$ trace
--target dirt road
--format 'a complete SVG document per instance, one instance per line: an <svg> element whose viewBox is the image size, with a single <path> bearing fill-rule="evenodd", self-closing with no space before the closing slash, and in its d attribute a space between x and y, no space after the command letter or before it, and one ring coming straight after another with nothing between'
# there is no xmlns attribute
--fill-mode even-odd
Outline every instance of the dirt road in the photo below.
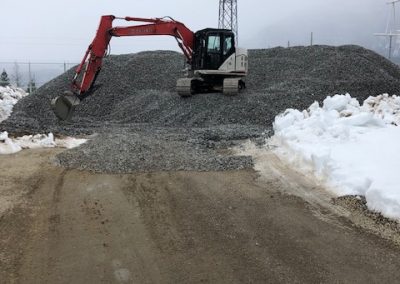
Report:
<svg viewBox="0 0 400 284"><path fill-rule="evenodd" d="M54 157L60 150L24 151L11 157L0 157L0 283L398 283L400 279L400 249L391 243L354 226L350 221L315 203L306 202L302 198L282 193L296 190L296 184L287 182L277 173L264 168L265 174L262 178L254 171L210 172L206 173L186 172L116 175L105 175L64 169L54 164Z"/></svg>

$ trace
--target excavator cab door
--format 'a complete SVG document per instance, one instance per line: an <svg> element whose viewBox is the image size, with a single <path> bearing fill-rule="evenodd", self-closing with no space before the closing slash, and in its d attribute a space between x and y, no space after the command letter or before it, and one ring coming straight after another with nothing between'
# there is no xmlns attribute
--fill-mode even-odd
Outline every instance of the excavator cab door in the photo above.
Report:
<svg viewBox="0 0 400 284"><path fill-rule="evenodd" d="M217 70L221 65L221 35L216 33L210 33L207 38L206 58L205 63L205 69L213 70Z"/></svg>

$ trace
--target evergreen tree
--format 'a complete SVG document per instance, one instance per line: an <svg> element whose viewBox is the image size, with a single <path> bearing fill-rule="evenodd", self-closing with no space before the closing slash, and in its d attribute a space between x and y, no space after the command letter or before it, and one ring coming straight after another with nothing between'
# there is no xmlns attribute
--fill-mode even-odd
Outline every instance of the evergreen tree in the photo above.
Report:
<svg viewBox="0 0 400 284"><path fill-rule="evenodd" d="M6 71L3 68L3 71L0 76L0 85L1 87L5 87L10 85L10 80Z"/></svg>

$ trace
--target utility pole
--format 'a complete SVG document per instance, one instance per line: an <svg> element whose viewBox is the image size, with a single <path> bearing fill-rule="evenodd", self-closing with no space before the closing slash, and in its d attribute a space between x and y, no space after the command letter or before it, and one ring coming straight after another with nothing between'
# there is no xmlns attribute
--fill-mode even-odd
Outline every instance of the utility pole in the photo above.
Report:
<svg viewBox="0 0 400 284"><path fill-rule="evenodd" d="M219 7L219 20L218 27L221 29L227 29L231 30L235 35L237 45L239 36L238 31L238 11L237 0L220 0Z"/></svg>
<svg viewBox="0 0 400 284"><path fill-rule="evenodd" d="M397 24L396 17L396 5L400 0L393 0L388 2L387 3L387 4L392 6L392 12L388 19L386 31L385 33L377 33L373 34L376 36L383 37L388 37L389 39L389 44L388 57L390 60L392 56L393 44L393 39L400 35L399 31L395 29Z"/></svg>
<svg viewBox="0 0 400 284"><path fill-rule="evenodd" d="M311 32L310 46L313 46L313 42L314 38L313 32Z"/></svg>
<svg viewBox="0 0 400 284"><path fill-rule="evenodd" d="M32 92L32 75L31 68L31 64L32 63L28 62L28 69L29 77L29 81L28 86L30 95Z"/></svg>
<svg viewBox="0 0 400 284"><path fill-rule="evenodd" d="M19 64L16 60L14 63L14 78L13 78L15 82L16 87L21 87L22 76L20 72L20 69Z"/></svg>

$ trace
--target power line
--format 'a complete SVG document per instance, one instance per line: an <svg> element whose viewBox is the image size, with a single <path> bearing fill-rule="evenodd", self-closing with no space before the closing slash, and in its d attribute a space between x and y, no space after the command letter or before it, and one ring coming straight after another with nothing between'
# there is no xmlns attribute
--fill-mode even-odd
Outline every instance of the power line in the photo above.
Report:
<svg viewBox="0 0 400 284"><path fill-rule="evenodd" d="M64 37L45 36L2 36L2 39L14 39L21 40L19 39L30 40L42 40L44 39L53 41L56 40L81 41L85 41L88 39L86 38L76 38L68 37L62 36Z"/></svg>
<svg viewBox="0 0 400 284"><path fill-rule="evenodd" d="M1 62L0 60L0 64L14 64L31 65L29 64L36 65L61 65L65 64L70 65L76 65L80 63L66 62L29 62L11 61L7 61Z"/></svg>
<svg viewBox="0 0 400 284"><path fill-rule="evenodd" d="M3 42L0 44L5 45L7 45L28 46L26 45L31 46L71 46L80 47L84 44L72 43L62 43L46 42L48 43L42 42Z"/></svg>

